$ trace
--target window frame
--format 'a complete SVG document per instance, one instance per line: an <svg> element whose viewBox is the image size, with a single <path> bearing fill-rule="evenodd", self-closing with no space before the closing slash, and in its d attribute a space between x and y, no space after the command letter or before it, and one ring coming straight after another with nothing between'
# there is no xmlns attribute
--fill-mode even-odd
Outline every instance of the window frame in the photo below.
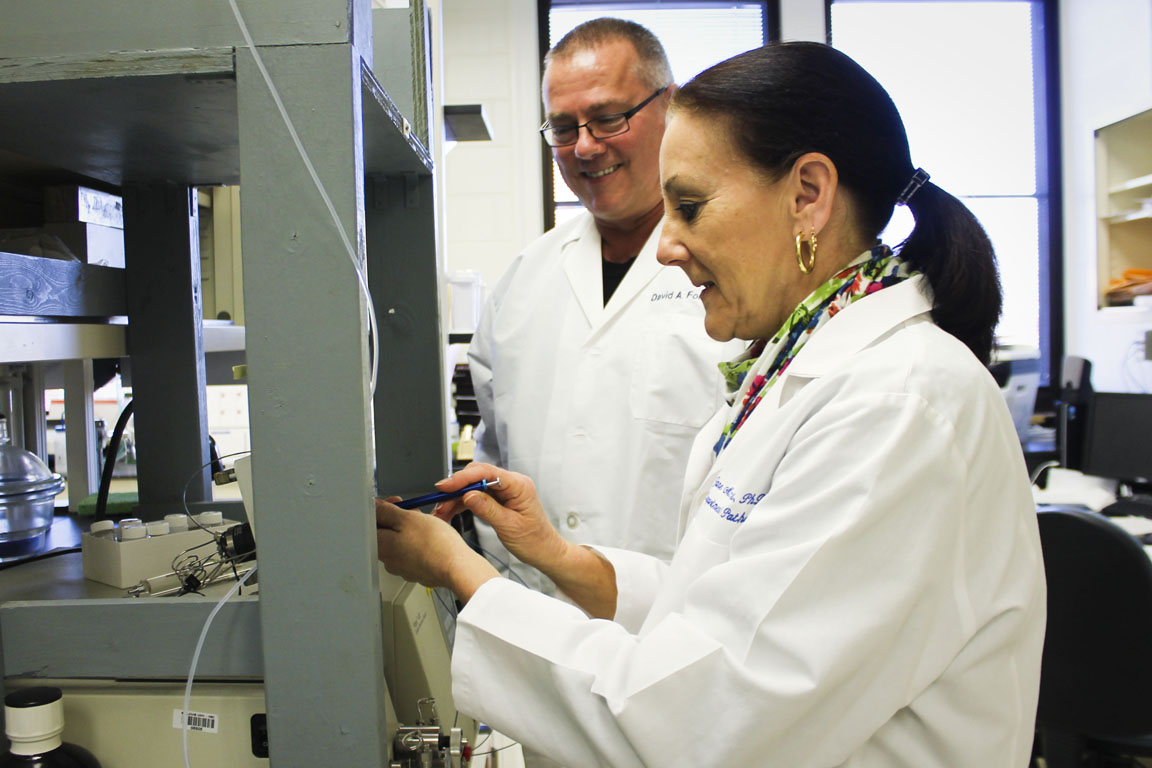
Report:
<svg viewBox="0 0 1152 768"><path fill-rule="evenodd" d="M1064 311L1063 178L1061 157L1059 11L1058 0L825 0L826 43L833 46L832 7L833 3L880 2L894 4L904 2L950 2L1036 2L1041 8L1040 18L1033 19L1033 38L1044 47L1033 46L1036 108L1036 180L1039 221L1038 233L1039 305L1038 329L1041 352L1042 377L1035 410L1040 413L1054 410L1054 400L1058 398L1062 363L1064 355Z"/></svg>
<svg viewBox="0 0 1152 768"><path fill-rule="evenodd" d="M648 5L671 9L679 7L696 7L702 5L728 5L728 0L629 0L542 0L537 0L538 35L540 70L543 74L543 60L549 49L549 20L551 7L597 6L640 7ZM553 160L551 148L541 140L541 157L543 200L543 222L544 232L553 229L556 224L556 199L552 164ZM763 36L766 42L778 42L780 38L780 0L738 0L743 3L759 5L764 8ZM543 123L544 117L542 112L538 122Z"/></svg>

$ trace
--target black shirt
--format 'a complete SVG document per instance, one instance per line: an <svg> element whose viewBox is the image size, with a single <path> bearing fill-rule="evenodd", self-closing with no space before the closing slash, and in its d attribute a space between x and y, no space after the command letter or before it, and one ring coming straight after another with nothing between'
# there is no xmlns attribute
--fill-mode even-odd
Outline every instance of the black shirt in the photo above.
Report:
<svg viewBox="0 0 1152 768"><path fill-rule="evenodd" d="M608 261L602 259L603 291L603 300L606 307L610 298L623 279L630 267L636 261L634 256L633 258L623 263L617 263Z"/></svg>

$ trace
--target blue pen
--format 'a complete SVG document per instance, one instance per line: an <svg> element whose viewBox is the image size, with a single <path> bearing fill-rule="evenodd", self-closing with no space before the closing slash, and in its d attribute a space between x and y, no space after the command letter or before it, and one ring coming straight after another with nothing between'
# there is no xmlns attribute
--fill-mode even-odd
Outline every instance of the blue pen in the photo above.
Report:
<svg viewBox="0 0 1152 768"><path fill-rule="evenodd" d="M492 481L484 480L474 483L457 490L448 492L438 492L394 502L396 506L405 509L412 509L459 497L471 491L485 491L490 487L496 488L501 487L501 481L499 477Z"/></svg>

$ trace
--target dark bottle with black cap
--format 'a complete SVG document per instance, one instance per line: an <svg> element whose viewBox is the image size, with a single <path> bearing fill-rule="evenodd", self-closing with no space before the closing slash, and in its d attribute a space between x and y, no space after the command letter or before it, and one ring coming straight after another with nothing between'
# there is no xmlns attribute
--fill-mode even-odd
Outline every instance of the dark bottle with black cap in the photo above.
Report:
<svg viewBox="0 0 1152 768"><path fill-rule="evenodd" d="M4 698L5 732L11 743L8 751L0 759L0 768L100 768L100 764L91 753L79 746L63 742L61 737L64 727L62 692L57 687L42 686L15 690Z"/></svg>

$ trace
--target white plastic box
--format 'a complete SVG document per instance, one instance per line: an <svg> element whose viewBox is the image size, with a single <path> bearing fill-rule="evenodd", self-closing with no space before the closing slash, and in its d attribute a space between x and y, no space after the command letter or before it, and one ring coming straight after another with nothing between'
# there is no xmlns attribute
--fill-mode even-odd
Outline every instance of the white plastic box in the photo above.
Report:
<svg viewBox="0 0 1152 768"><path fill-rule="evenodd" d="M124 541L83 533L81 537L83 572L85 578L122 589L130 588L145 579L172 572L172 561L184 551L212 540L212 534L200 528L192 528L186 531L173 532L160 536ZM204 560L216 551L210 543L195 551ZM211 531L219 533L238 523L226 519L221 526L212 526Z"/></svg>

